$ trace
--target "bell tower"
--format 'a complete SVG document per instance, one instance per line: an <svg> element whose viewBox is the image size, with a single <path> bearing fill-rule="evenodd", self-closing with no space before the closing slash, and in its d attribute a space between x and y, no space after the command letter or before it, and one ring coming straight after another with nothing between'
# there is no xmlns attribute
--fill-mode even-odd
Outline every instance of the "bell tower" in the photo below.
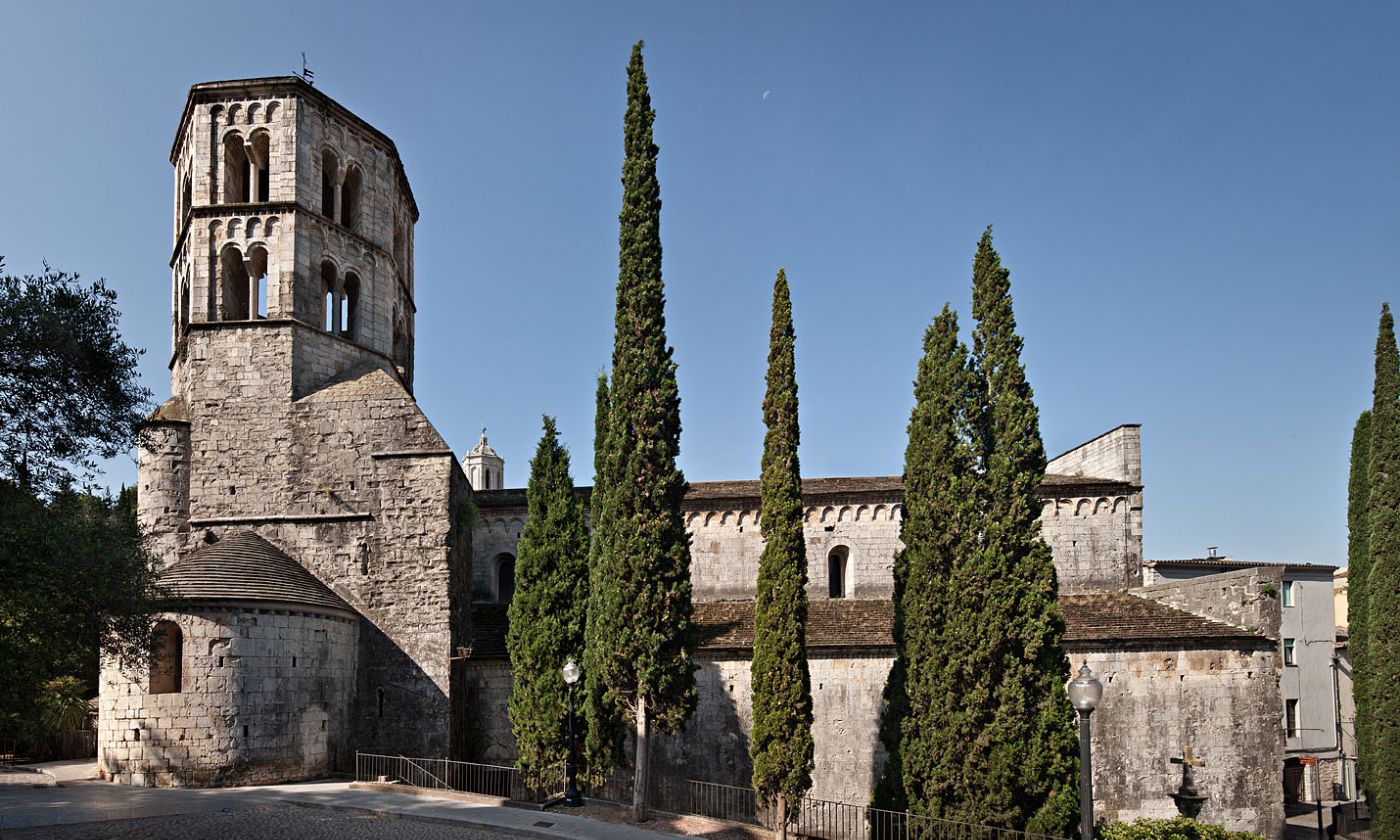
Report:
<svg viewBox="0 0 1400 840"><path fill-rule="evenodd" d="M266 395L303 396L351 367L378 363L412 391L414 316L413 227L419 215L395 145L387 136L297 76L203 83L190 90L170 157L175 170L174 245L172 255L172 371L176 395L199 400L196 364L212 362L232 343L245 346L239 357L245 363L254 355Z"/></svg>

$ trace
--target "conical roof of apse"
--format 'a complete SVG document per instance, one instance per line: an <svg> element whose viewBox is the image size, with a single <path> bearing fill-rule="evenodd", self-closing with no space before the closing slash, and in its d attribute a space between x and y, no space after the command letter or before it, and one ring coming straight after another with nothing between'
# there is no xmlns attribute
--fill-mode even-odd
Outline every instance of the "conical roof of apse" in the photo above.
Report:
<svg viewBox="0 0 1400 840"><path fill-rule="evenodd" d="M354 612L347 603L300 564L264 538L250 530L230 535L195 550L161 574L158 583L166 592L169 600L179 602L240 601L262 601Z"/></svg>

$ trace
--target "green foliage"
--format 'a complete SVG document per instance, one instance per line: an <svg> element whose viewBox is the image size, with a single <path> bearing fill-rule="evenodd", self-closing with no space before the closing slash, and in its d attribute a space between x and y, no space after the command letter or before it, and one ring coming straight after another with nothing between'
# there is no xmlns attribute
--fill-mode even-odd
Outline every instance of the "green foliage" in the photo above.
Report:
<svg viewBox="0 0 1400 840"><path fill-rule="evenodd" d="M1359 775L1364 780L1369 778L1370 751L1369 738L1370 708L1365 681L1367 674L1366 643L1368 624L1368 582L1371 565L1370 548L1370 517L1372 412L1366 409L1358 418L1353 435L1348 491L1348 649L1352 664L1354 698L1357 710L1354 723L1359 755L1358 760Z"/></svg>
<svg viewBox="0 0 1400 840"><path fill-rule="evenodd" d="M534 457L527 491L528 515L517 546L516 589L508 608L507 646L511 660L513 683L508 709L519 757L519 767L529 775L560 765L567 757L567 690L560 671L569 658L580 659L583 653L588 574L587 565L588 543L583 506L574 491L568 452L559 441L554 418L543 417L543 434Z"/></svg>
<svg viewBox="0 0 1400 840"><path fill-rule="evenodd" d="M83 728L92 716L92 709L87 697L89 693L88 686L76 676L61 676L47 681L43 686L42 703L43 712L42 720L52 734Z"/></svg>
<svg viewBox="0 0 1400 840"><path fill-rule="evenodd" d="M948 625L952 569L958 558L970 551L977 531L975 497L977 482L968 426L973 386L966 347L959 341L957 315L946 305L926 331L914 389L915 405L908 426L901 535L904 546L895 559L895 622L896 658L885 692L881 737L891 755L876 786L875 805L890 810L905 810L912 802L925 803L920 813L944 815L938 804L951 797L960 783L958 767L949 759L963 752L958 740L969 732L959 727L964 717L950 702L954 685L948 680L959 672L958 658L949 658L943 648L954 640L945 634L973 629Z"/></svg>
<svg viewBox="0 0 1400 840"><path fill-rule="evenodd" d="M1370 459L1370 568L1363 592L1365 633L1362 662L1364 707L1369 713L1362 750L1366 750L1367 786L1376 798L1374 830L1379 840L1400 840L1400 354L1396 348L1393 320L1387 304L1382 311L1377 345Z"/></svg>
<svg viewBox="0 0 1400 840"><path fill-rule="evenodd" d="M764 802L772 802L781 794L789 819L797 813L794 806L810 788L813 757L811 686L805 647L807 611L807 560L802 518L802 491L798 449L800 436L795 368L795 340L788 282L782 269L775 280L766 393L762 409L766 428L760 484L761 531L765 541L759 564L755 610L754 648L751 663L753 724L750 749L753 760L753 785Z"/></svg>
<svg viewBox="0 0 1400 840"><path fill-rule="evenodd" d="M150 399L150 392L139 385L137 363L141 352L124 343L118 331L117 295L101 281L86 286L77 276L51 270L46 264L42 275L0 276L0 478L44 495L93 476L98 458L112 458L133 446L136 427Z"/></svg>
<svg viewBox="0 0 1400 840"><path fill-rule="evenodd" d="M588 618L589 669L599 684L590 694L632 715L640 735L653 725L667 732L678 730L695 707L689 540L680 511L687 484L676 462L681 431L680 404L675 365L665 332L662 250L659 229L661 204L652 127L654 119L642 57L642 43L635 44L628 69L628 98L624 135L623 192L619 239L620 251L613 352L600 483L607 480L607 490L593 501L596 533ZM606 760L609 732L590 733L591 760ZM639 776L645 780L645 758L639 758Z"/></svg>
<svg viewBox="0 0 1400 840"><path fill-rule="evenodd" d="M1103 824L1099 829L1099 840L1263 840L1257 835L1243 831L1230 831L1219 825L1202 823L1179 816L1168 819L1157 819L1141 818L1130 823L1114 822Z"/></svg>
<svg viewBox="0 0 1400 840"><path fill-rule="evenodd" d="M1008 275L991 243L990 227L979 242L973 273L973 350L970 356L957 339L957 320L946 306L926 335L906 456L903 551L896 564L897 609L896 668L886 698L886 712L904 719L881 724L885 738L897 737L901 780L884 779L879 787L884 804L897 805L901 795L912 812L1063 835L1071 832L1077 817L1077 741L1072 710L1062 687L1070 668L1060 645L1064 631L1051 552L1040 536L1036 492L1047 465L1033 395L1020 359L1022 341L1016 332Z"/></svg>
<svg viewBox="0 0 1400 840"><path fill-rule="evenodd" d="M100 655L119 657L134 665L145 662L156 596L154 564L142 548L134 514L134 490L125 490L117 500L62 490L43 500L9 482L0 481L0 674L0 731L38 744L48 733L55 692L95 694ZM83 686L79 693L66 678Z"/></svg>
<svg viewBox="0 0 1400 840"><path fill-rule="evenodd" d="M584 671L584 718L587 722L584 751L588 777L599 783L623 761L625 728L620 705L607 687L598 657L608 655L608 640L598 636L610 624L597 614L599 599L595 594L603 585L605 565L613 559L614 553L606 549L611 520L602 516L610 491L616 484L616 452L609 444L610 415L608 380L606 374L600 374L597 382L594 443L594 485L590 496L589 595L586 612Z"/></svg>

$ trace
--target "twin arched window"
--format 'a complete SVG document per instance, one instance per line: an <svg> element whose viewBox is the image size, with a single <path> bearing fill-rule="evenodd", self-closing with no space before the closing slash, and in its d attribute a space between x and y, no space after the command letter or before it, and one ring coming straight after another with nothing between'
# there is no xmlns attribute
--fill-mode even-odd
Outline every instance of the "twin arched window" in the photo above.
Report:
<svg viewBox="0 0 1400 840"><path fill-rule="evenodd" d="M321 160L321 212L324 217L354 230L358 227L361 194L363 187L363 176L359 167L351 162L342 172L338 156L329 149L324 149Z"/></svg>
<svg viewBox="0 0 1400 840"><path fill-rule="evenodd" d="M327 332L356 340L359 326L359 307L361 292L360 280L354 271L347 271L343 278L338 277L335 265L326 261L321 268L321 295L323 302L323 327Z"/></svg>
<svg viewBox="0 0 1400 840"><path fill-rule="evenodd" d="M251 139L246 139L236 132L232 132L223 139L223 203L265 202L269 200L270 188L270 138L268 132L260 130L252 135Z"/></svg>
<svg viewBox="0 0 1400 840"><path fill-rule="evenodd" d="M237 247L229 247L222 252L220 263L220 318L225 321L258 319L267 317L267 267L268 259L267 252L261 247L251 248L246 258ZM182 317L187 318L187 309L182 311Z"/></svg>
<svg viewBox="0 0 1400 840"><path fill-rule="evenodd" d="M150 672L149 693L176 693L181 691L182 683L183 639L179 626L173 621L163 620L156 623L153 631L150 652Z"/></svg>

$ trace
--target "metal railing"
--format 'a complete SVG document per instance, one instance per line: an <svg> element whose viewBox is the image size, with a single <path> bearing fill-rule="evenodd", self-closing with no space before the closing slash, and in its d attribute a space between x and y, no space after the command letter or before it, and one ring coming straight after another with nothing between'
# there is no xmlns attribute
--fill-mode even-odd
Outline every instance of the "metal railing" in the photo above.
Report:
<svg viewBox="0 0 1400 840"><path fill-rule="evenodd" d="M670 810L724 821L755 825L771 825L771 819L760 806L754 789L687 779L684 799L678 803L665 803L673 806Z"/></svg>
<svg viewBox="0 0 1400 840"><path fill-rule="evenodd" d="M798 802L791 815L794 836L830 840L1061 840L1051 836L957 820L924 816L807 797ZM473 793L538 804L562 794L565 780L563 764L528 776L515 767L466 762L357 753L356 780L362 782L388 782L415 787ZM656 810L772 829L776 818L773 808L762 801L753 788L693 780L678 782L664 777L652 780L647 804ZM632 774L617 772L601 782L587 783L587 774L580 771L579 786L585 797L627 805L632 803Z"/></svg>
<svg viewBox="0 0 1400 840"><path fill-rule="evenodd" d="M1060 840L1053 837L959 820L931 817L809 797L805 797L795 807L791 816L794 836L827 840ZM753 788L687 780L683 797L653 798L653 808L772 829L777 819L775 808L762 802Z"/></svg>
<svg viewBox="0 0 1400 840"><path fill-rule="evenodd" d="M562 793L564 782L563 765L538 774L524 774L515 767L446 760L356 753L356 782L386 782L422 788L472 793L525 802L539 803Z"/></svg>

